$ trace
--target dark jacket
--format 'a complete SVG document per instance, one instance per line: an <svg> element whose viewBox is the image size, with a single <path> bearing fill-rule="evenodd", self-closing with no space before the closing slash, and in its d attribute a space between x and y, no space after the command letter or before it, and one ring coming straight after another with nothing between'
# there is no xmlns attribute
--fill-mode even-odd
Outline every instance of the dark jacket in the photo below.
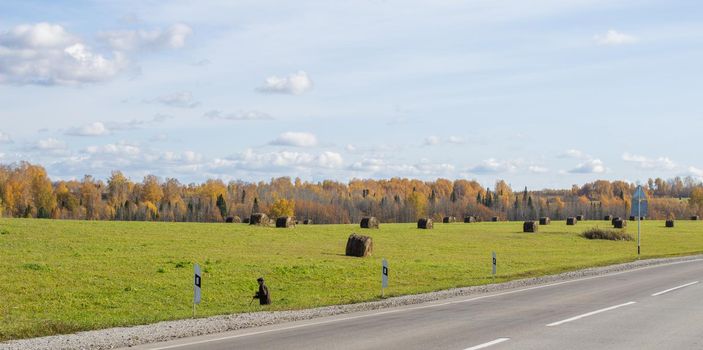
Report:
<svg viewBox="0 0 703 350"><path fill-rule="evenodd" d="M260 305L267 305L271 304L271 299L268 288L264 283L259 286L259 290L254 297L260 300Z"/></svg>

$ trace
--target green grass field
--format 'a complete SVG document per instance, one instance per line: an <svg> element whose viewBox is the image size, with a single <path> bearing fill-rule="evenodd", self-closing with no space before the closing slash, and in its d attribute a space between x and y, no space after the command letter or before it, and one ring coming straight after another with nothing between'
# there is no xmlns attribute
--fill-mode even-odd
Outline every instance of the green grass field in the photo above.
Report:
<svg viewBox="0 0 703 350"><path fill-rule="evenodd" d="M0 219L0 340L23 338L192 317L192 264L198 261L204 270L202 303L198 308L198 316L205 316L263 310L255 303L249 306L259 276L265 276L274 302L267 310L295 309L379 299L381 259L386 257L390 266L390 286L386 291L387 296L418 293L450 288L491 283L491 252L496 251L499 258L497 282L628 261L636 259L636 242L589 241L578 235L590 226L611 227L608 221L587 221L568 227L562 220L541 228L538 234L523 234L521 222L435 224L435 230L417 230L414 224L382 224L380 230L360 230L357 225L318 225L281 229L231 224L60 221L21 219ZM674 229L665 229L663 221L643 221L642 258L683 255L703 252L703 222L679 220ZM375 251L371 258L344 257L345 240L351 232L370 234L374 239ZM637 227L631 221L627 230L635 236Z"/></svg>

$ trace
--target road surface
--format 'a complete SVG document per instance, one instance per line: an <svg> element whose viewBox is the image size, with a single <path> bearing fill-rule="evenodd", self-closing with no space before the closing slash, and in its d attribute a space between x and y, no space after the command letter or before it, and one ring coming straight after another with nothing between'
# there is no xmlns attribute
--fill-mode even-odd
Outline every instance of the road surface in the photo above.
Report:
<svg viewBox="0 0 703 350"><path fill-rule="evenodd" d="M463 297L424 304L336 316L184 339L168 342L138 346L130 349L177 349L181 350L202 349L412 349L449 349L453 350L488 349L703 349L703 259L636 269L623 272L470 297Z"/></svg>

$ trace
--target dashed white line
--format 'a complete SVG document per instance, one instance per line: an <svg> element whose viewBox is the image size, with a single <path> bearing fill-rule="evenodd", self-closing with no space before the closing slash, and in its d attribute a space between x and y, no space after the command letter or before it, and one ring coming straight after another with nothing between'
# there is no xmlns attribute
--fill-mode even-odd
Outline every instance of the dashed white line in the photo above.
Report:
<svg viewBox="0 0 703 350"><path fill-rule="evenodd" d="M560 321L552 323L545 325L548 327L558 326L559 325L577 320L583 318L598 314L604 312L610 311L618 308L631 305L637 303L633 301L625 303L594 311L573 317Z"/></svg>
<svg viewBox="0 0 703 350"><path fill-rule="evenodd" d="M510 338L498 338L498 339L485 343L481 344L468 348L464 349L467 350L475 350L482 349L501 343L510 340Z"/></svg>
<svg viewBox="0 0 703 350"><path fill-rule="evenodd" d="M695 281L690 283L689 283L675 287L662 291L653 294L650 296L657 296L673 291L683 288L699 283L699 281Z"/></svg>

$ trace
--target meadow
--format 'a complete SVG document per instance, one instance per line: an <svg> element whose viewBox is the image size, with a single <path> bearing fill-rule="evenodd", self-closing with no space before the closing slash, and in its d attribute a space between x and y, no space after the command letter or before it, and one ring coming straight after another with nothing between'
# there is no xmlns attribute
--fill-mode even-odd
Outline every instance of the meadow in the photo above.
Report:
<svg viewBox="0 0 703 350"><path fill-rule="evenodd" d="M484 284L636 260L636 241L600 241L583 239L579 234L590 227L612 227L608 221L583 221L572 227L558 220L532 234L522 233L522 222L435 224L434 230L418 230L415 224L382 224L379 230L362 230L356 225L300 225L290 230L234 224L81 221L28 219L0 219L0 341L118 326L125 326L192 317L192 283L193 263L198 262L203 269L202 301L197 310L198 317L265 310L297 309L380 299L381 260L386 257L390 266L390 285L384 295L393 296ZM674 229L665 229L663 221L643 221L642 258L662 257L703 253L703 222L678 220ZM371 235L374 240L374 254L366 258L344 257L345 240L353 232ZM264 277L271 291L273 305L263 307L251 302L259 275ZM491 251L497 252L498 272L494 280L491 275ZM627 232L636 237L636 224L630 221Z"/></svg>

